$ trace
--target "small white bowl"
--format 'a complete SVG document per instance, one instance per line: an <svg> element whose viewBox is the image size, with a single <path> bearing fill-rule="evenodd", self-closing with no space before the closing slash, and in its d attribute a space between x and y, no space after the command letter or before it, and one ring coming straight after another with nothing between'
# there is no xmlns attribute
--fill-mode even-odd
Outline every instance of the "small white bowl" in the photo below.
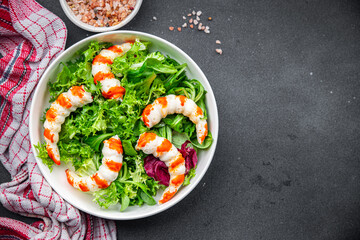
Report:
<svg viewBox="0 0 360 240"><path fill-rule="evenodd" d="M133 19L138 12L142 3L142 0L137 0L134 9L123 21L118 24L114 26L108 27L95 27L91 25L85 23L78 19L70 8L66 1L67 0L60 0L60 3L62 8L66 15L74 24L83 29L88 31L95 32L102 32L111 31L119 29L124 26Z"/></svg>
<svg viewBox="0 0 360 240"><path fill-rule="evenodd" d="M189 194L198 184L206 172L212 160L217 144L219 124L217 107L214 95L210 85L206 77L199 67L189 56L176 46L163 39L150 34L133 31L115 31L94 35L80 41L69 48L57 57L46 70L39 81L34 94L31 106L30 115L29 131L32 150L36 158L40 170L47 181L58 194L75 207L90 214L104 218L118 220L126 220L142 218L156 214L165 210L173 206ZM44 142L43 131L43 125L40 120L43 116L45 109L50 106L49 99L48 82L55 80L57 75L60 70L59 63L71 60L74 54L88 45L91 41L108 42L116 44L120 44L126 41L137 38L143 41L151 41L150 52L159 51L171 57L180 63L187 63L186 73L189 78L199 80L203 85L207 93L205 96L208 114L208 125L214 140L209 149L203 151L199 151L198 158L198 163L195 177L191 179L190 185L180 188L176 195L172 199L166 203L161 205L157 204L153 206L145 205L128 207L124 212L120 212L120 203L107 209L103 209L93 201L92 195L79 191L68 184L65 172L66 166L63 162L60 166L54 166L52 173L44 163L37 157L38 153L34 146L40 142ZM155 198L157 202L161 196L160 191Z"/></svg>

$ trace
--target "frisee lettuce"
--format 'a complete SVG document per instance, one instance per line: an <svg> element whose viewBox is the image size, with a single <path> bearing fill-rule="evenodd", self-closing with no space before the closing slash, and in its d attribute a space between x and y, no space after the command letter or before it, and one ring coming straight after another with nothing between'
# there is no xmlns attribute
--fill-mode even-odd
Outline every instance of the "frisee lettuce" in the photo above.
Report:
<svg viewBox="0 0 360 240"><path fill-rule="evenodd" d="M102 155L101 151L104 140L116 134L121 138L123 144L124 154L123 165L118 177L108 188L93 192L94 200L102 207L107 208L112 205L120 203L121 207L120 211L124 211L128 206L147 204L152 205L156 204L154 197L158 190L165 187L146 174L143 164L143 160L146 155L140 151L135 151L134 147L140 134L149 130L140 119L143 109L158 97L170 94L183 95L195 101L202 108L206 120L207 116L204 98L206 92L201 84L196 80L187 78L185 72L186 64L181 65L174 60L158 52L149 53L148 47L149 43L136 40L129 51L122 56L116 58L111 66L112 71L121 81L122 86L127 90L122 102L106 99L101 94L101 83L95 85L91 70L93 58L103 49L111 46L110 43L91 42L85 49L78 52L71 61L59 64L60 70L55 81L49 82L50 102L54 101L59 95L75 85L84 85L86 89L92 93L93 102L78 109L66 118L61 131L58 144L62 162L72 165L80 176L86 176L95 172L101 164ZM164 119L151 130L168 139L178 147L187 140L190 140L195 149L203 149L209 147L212 142L211 132L202 145L197 142L195 126L188 118L181 115L171 115ZM38 156L51 170L53 163L46 151L46 144L39 143L36 147L39 152ZM186 177L184 185L189 184L190 180L195 174L195 170L191 170Z"/></svg>
<svg viewBox="0 0 360 240"><path fill-rule="evenodd" d="M52 171L54 163L54 162L49 156L46 149L46 143L38 143L38 144L33 146L37 149L38 153L37 157L41 158L43 163L44 164Z"/></svg>

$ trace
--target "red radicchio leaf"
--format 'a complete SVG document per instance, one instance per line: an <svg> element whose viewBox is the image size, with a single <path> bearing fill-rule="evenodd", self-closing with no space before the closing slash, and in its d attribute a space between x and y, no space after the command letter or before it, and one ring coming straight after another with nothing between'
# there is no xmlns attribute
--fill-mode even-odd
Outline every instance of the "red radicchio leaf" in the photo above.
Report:
<svg viewBox="0 0 360 240"><path fill-rule="evenodd" d="M161 161L157 158L152 155L148 155L144 160L144 168L148 176L152 177L153 178L161 184L166 185L164 186L169 186L170 176L168 172L168 168L165 163Z"/></svg>
<svg viewBox="0 0 360 240"><path fill-rule="evenodd" d="M166 185L164 186L169 186L170 176L168 170L168 168L165 163L160 160L152 155L148 155L144 160L144 168L148 176L152 177L153 178L161 184ZM185 160L185 165L186 169L185 176L190 170L190 169L195 167L197 163L198 160L196 151L192 148L190 147L186 147L190 142L191 141L187 141L182 144L181 149L178 149L179 151L183 156Z"/></svg>
<svg viewBox="0 0 360 240"><path fill-rule="evenodd" d="M196 165L198 160L196 151L192 148L186 146L191 142L188 140L182 144L181 149L178 149L181 153L185 159L185 164L186 170L185 175L189 172L191 168L195 168Z"/></svg>

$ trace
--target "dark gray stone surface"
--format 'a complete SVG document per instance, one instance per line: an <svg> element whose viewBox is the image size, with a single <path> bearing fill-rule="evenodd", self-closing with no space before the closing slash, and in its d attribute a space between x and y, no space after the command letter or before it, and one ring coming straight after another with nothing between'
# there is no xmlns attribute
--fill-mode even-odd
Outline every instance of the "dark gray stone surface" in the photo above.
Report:
<svg viewBox="0 0 360 240"><path fill-rule="evenodd" d="M119 238L128 239L350 239L360 239L360 111L359 107L360 95L360 3L356 1L302 1L298 0L284 1L218 1L214 0L192 1L145 0L139 14L124 29L143 31L159 36L175 44L189 54L202 69L208 78L215 93L220 115L220 132L216 154L208 171L200 184L182 201L170 209L155 216L140 220L117 222ZM191 10L203 10L203 16L210 16L214 19L209 24L212 33L208 35L197 31L169 32L169 25L178 26L184 22L181 17ZM67 47L92 34L80 29L71 23L64 14L58 1L38 1L62 18L69 29ZM32 222L31 218L25 219L0 207L0 215ZM215 54L215 39L222 40L223 55ZM0 181L9 181L9 176L1 166ZM158 21L152 21L153 16L157 17Z"/></svg>

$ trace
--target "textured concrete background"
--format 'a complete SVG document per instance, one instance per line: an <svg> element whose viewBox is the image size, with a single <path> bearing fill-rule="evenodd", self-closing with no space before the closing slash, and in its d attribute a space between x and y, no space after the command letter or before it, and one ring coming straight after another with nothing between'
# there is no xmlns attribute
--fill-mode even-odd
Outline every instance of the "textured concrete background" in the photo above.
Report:
<svg viewBox="0 0 360 240"><path fill-rule="evenodd" d="M119 238L126 239L348 239L360 239L360 110L359 106L360 96L360 5L359 1L302 1L298 0L282 1L241 1L235 0L219 1L213 0L193 1L145 0L138 14L124 29L143 31L159 36L175 44L189 54L202 69L208 78L215 93L220 115L220 132L217 150L213 162L204 178L191 194L175 206L160 214L141 220L117 222ZM203 17L211 16L213 21L209 22L211 34L206 34L195 31L169 32L169 25L178 26L183 23L182 16L194 9L203 11ZM38 1L62 18L69 28L67 47L92 34L78 28L68 20L57 1ZM29 222L33 220L13 214L0 206L0 214ZM223 55L215 54L216 38L222 41ZM10 177L0 166L0 178L2 182L8 181ZM152 21L153 16L157 17L158 21Z"/></svg>

